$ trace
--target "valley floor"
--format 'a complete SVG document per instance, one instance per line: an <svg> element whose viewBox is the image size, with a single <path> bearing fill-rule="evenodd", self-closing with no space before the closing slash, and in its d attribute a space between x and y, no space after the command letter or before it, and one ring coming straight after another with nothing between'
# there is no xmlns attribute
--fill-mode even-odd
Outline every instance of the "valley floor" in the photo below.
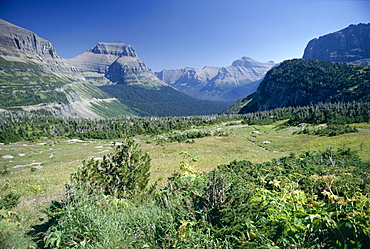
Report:
<svg viewBox="0 0 370 249"><path fill-rule="evenodd" d="M357 128L358 132L331 137L297 134L292 133L300 128L292 127L281 129L277 129L278 122L271 125L243 125L235 121L198 129L203 130L220 130L229 136L214 136L192 139L187 142L163 142L155 136L139 136L135 138L139 143L142 150L150 155L152 164L151 173L151 181L159 180L164 184L167 177L171 176L174 172L179 170L180 163L184 160L201 171L208 171L214 169L217 165L226 164L235 160L247 160L253 162L264 162L272 159L290 155L291 153L300 154L301 152L323 150L329 147L336 148L346 147L356 150L364 162L370 160L370 124L363 123L350 125ZM70 174L75 172L84 160L92 158L98 159L112 152L113 141L101 140L60 139L38 141L34 143L28 142L19 142L8 145L0 145L0 186L4 192L10 191L21 194L21 202L14 210L22 219L22 225L27 228L45 222L46 216L39 210L50 205L51 200L63 197L65 185L70 180Z"/></svg>

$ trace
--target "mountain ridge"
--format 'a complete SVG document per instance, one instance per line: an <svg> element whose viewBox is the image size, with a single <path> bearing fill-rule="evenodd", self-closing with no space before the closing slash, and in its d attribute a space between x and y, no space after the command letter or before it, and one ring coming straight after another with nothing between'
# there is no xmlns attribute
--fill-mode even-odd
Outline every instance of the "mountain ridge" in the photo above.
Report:
<svg viewBox="0 0 370 249"><path fill-rule="evenodd" d="M226 67L205 67L202 69L197 69L189 67L181 69L164 70L156 73L157 77L170 85L183 92L188 94L193 97L200 99L211 100L234 101L255 91L260 81L268 70L276 64L272 61L262 63L245 56L240 59L233 61L231 65Z"/></svg>

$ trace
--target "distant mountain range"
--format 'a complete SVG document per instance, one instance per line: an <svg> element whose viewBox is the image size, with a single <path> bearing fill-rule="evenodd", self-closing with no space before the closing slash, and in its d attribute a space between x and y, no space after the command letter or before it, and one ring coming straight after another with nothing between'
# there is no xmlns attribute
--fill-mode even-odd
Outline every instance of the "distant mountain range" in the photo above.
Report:
<svg viewBox="0 0 370 249"><path fill-rule="evenodd" d="M232 65L225 67L211 67L207 66L202 69L189 68L168 70L163 70L160 72L156 73L157 77L175 88L198 99L213 100L233 101L246 96L256 91L259 83L269 69L276 64L272 61L262 63L254 60L248 57L242 57L242 58L233 62Z"/></svg>
<svg viewBox="0 0 370 249"><path fill-rule="evenodd" d="M140 60L132 47L121 42L109 43L99 43L93 48L74 58L66 60L58 56L55 49L50 42L39 37L34 33L0 19L0 71L0 110L17 110L32 111L55 115L83 117L113 117L127 115L160 116L202 115L215 114L228 107L232 103L198 100L193 98L177 90L158 79L152 71Z"/></svg>
<svg viewBox="0 0 370 249"><path fill-rule="evenodd" d="M67 60L75 67L91 82L104 92L119 100L123 104L127 106L138 114L144 116L170 116L199 115L216 114L229 106L231 102L210 101L198 100L170 86L157 78L155 74L139 59L133 47L120 42L109 43L99 42L96 46L90 49L74 58Z"/></svg>
<svg viewBox="0 0 370 249"><path fill-rule="evenodd" d="M0 19L0 111L13 110L31 111L50 115L96 118L102 118L132 115L149 116L175 116L216 114L226 109L223 113L243 113L273 109L277 107L302 106L324 102L347 101L370 101L369 71L370 51L370 24L352 25L342 30L312 40L308 43L302 59L287 60L277 66L273 61L262 63L245 56L226 67L205 67L201 69L188 68L162 71L155 74L138 57L133 47L120 42L106 43L101 41L94 47L71 59L64 59L58 56L55 49L49 41L41 38L34 33Z"/></svg>

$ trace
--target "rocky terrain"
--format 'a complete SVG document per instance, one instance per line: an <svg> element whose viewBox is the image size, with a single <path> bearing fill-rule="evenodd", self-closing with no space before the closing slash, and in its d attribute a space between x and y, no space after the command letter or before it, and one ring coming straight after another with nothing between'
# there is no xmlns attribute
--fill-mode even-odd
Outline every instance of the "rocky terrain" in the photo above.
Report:
<svg viewBox="0 0 370 249"><path fill-rule="evenodd" d="M74 66L90 81L98 85L114 84L139 85L146 81L146 86L153 85L151 86L167 85L160 81L159 81L152 71L146 66L144 62L139 59L133 47L120 42L107 43L105 42L99 42L96 46L88 50L82 54L67 60L70 63Z"/></svg>
<svg viewBox="0 0 370 249"><path fill-rule="evenodd" d="M335 62L343 62L363 66L370 65L370 24L358 24L356 25L351 25L348 27L336 32L328 34L312 40L308 43L304 51L303 59L314 59Z"/></svg>
<svg viewBox="0 0 370 249"><path fill-rule="evenodd" d="M235 61L230 66L224 67L205 67L202 69L189 68L169 70L163 70L156 74L158 78L177 89L198 99L214 100L233 101L246 96L254 92L257 88L259 83L269 69L273 67L275 63L271 61L264 63L259 62L247 57L243 57Z"/></svg>

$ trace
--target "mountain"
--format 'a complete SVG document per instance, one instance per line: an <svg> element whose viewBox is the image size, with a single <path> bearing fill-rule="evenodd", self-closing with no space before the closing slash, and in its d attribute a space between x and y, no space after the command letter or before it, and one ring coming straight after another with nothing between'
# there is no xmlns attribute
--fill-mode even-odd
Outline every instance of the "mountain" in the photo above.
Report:
<svg viewBox="0 0 370 249"><path fill-rule="evenodd" d="M314 59L335 62L343 62L363 66L370 65L370 23L368 24L362 24L352 25L339 31L322 36L309 41L304 51L303 59Z"/></svg>
<svg viewBox="0 0 370 249"><path fill-rule="evenodd" d="M109 43L99 42L96 46L79 55L74 58L68 60L72 65L79 69L86 78L108 94L118 99L123 104L128 106L137 113L144 116L175 116L215 114L228 107L231 103L227 102L204 101L195 99L179 91L160 80L156 76L137 55L133 47L120 42Z"/></svg>
<svg viewBox="0 0 370 249"><path fill-rule="evenodd" d="M285 61L268 71L265 77L259 86L256 92L245 98L239 100L231 107L223 113L244 113L274 109L280 107L286 107L305 106L313 104L329 102L343 102L362 101L366 102L370 101L370 71L369 67L365 67L315 60L294 59Z"/></svg>
<svg viewBox="0 0 370 249"><path fill-rule="evenodd" d="M139 59L133 47L120 42L107 43L105 42L99 42L96 46L88 50L82 54L66 60L71 64L77 68L87 79L97 85L117 84L134 85L142 85L144 81L147 86L162 86L167 85L163 82L159 81L152 71L146 66L144 62Z"/></svg>
<svg viewBox="0 0 370 249"><path fill-rule="evenodd" d="M132 47L121 42L109 43L101 42L81 55L67 60L59 57L51 43L32 32L0 19L0 111L13 110L31 111L51 115L91 118L102 118L132 115L155 116L167 116L198 115L215 114L226 108L231 103L204 101L195 99L179 91L159 80L151 70L140 60Z"/></svg>
<svg viewBox="0 0 370 249"><path fill-rule="evenodd" d="M210 100L235 101L235 100L246 96L252 93L256 90L259 83L269 69L275 65L275 63L271 61L264 63L259 62L247 57L242 57L242 58L233 62L232 65L225 67L205 67L202 69L189 68L168 70L163 70L160 72L156 73L157 77L175 88L191 96L199 99Z"/></svg>
<svg viewBox="0 0 370 249"><path fill-rule="evenodd" d="M13 110L33 111L60 116L91 117L105 117L127 115L135 115L136 113L125 106L116 99L104 92L85 80L78 70L64 59L58 56L55 49L50 42L40 37L33 32L22 28L0 19L0 111Z"/></svg>

